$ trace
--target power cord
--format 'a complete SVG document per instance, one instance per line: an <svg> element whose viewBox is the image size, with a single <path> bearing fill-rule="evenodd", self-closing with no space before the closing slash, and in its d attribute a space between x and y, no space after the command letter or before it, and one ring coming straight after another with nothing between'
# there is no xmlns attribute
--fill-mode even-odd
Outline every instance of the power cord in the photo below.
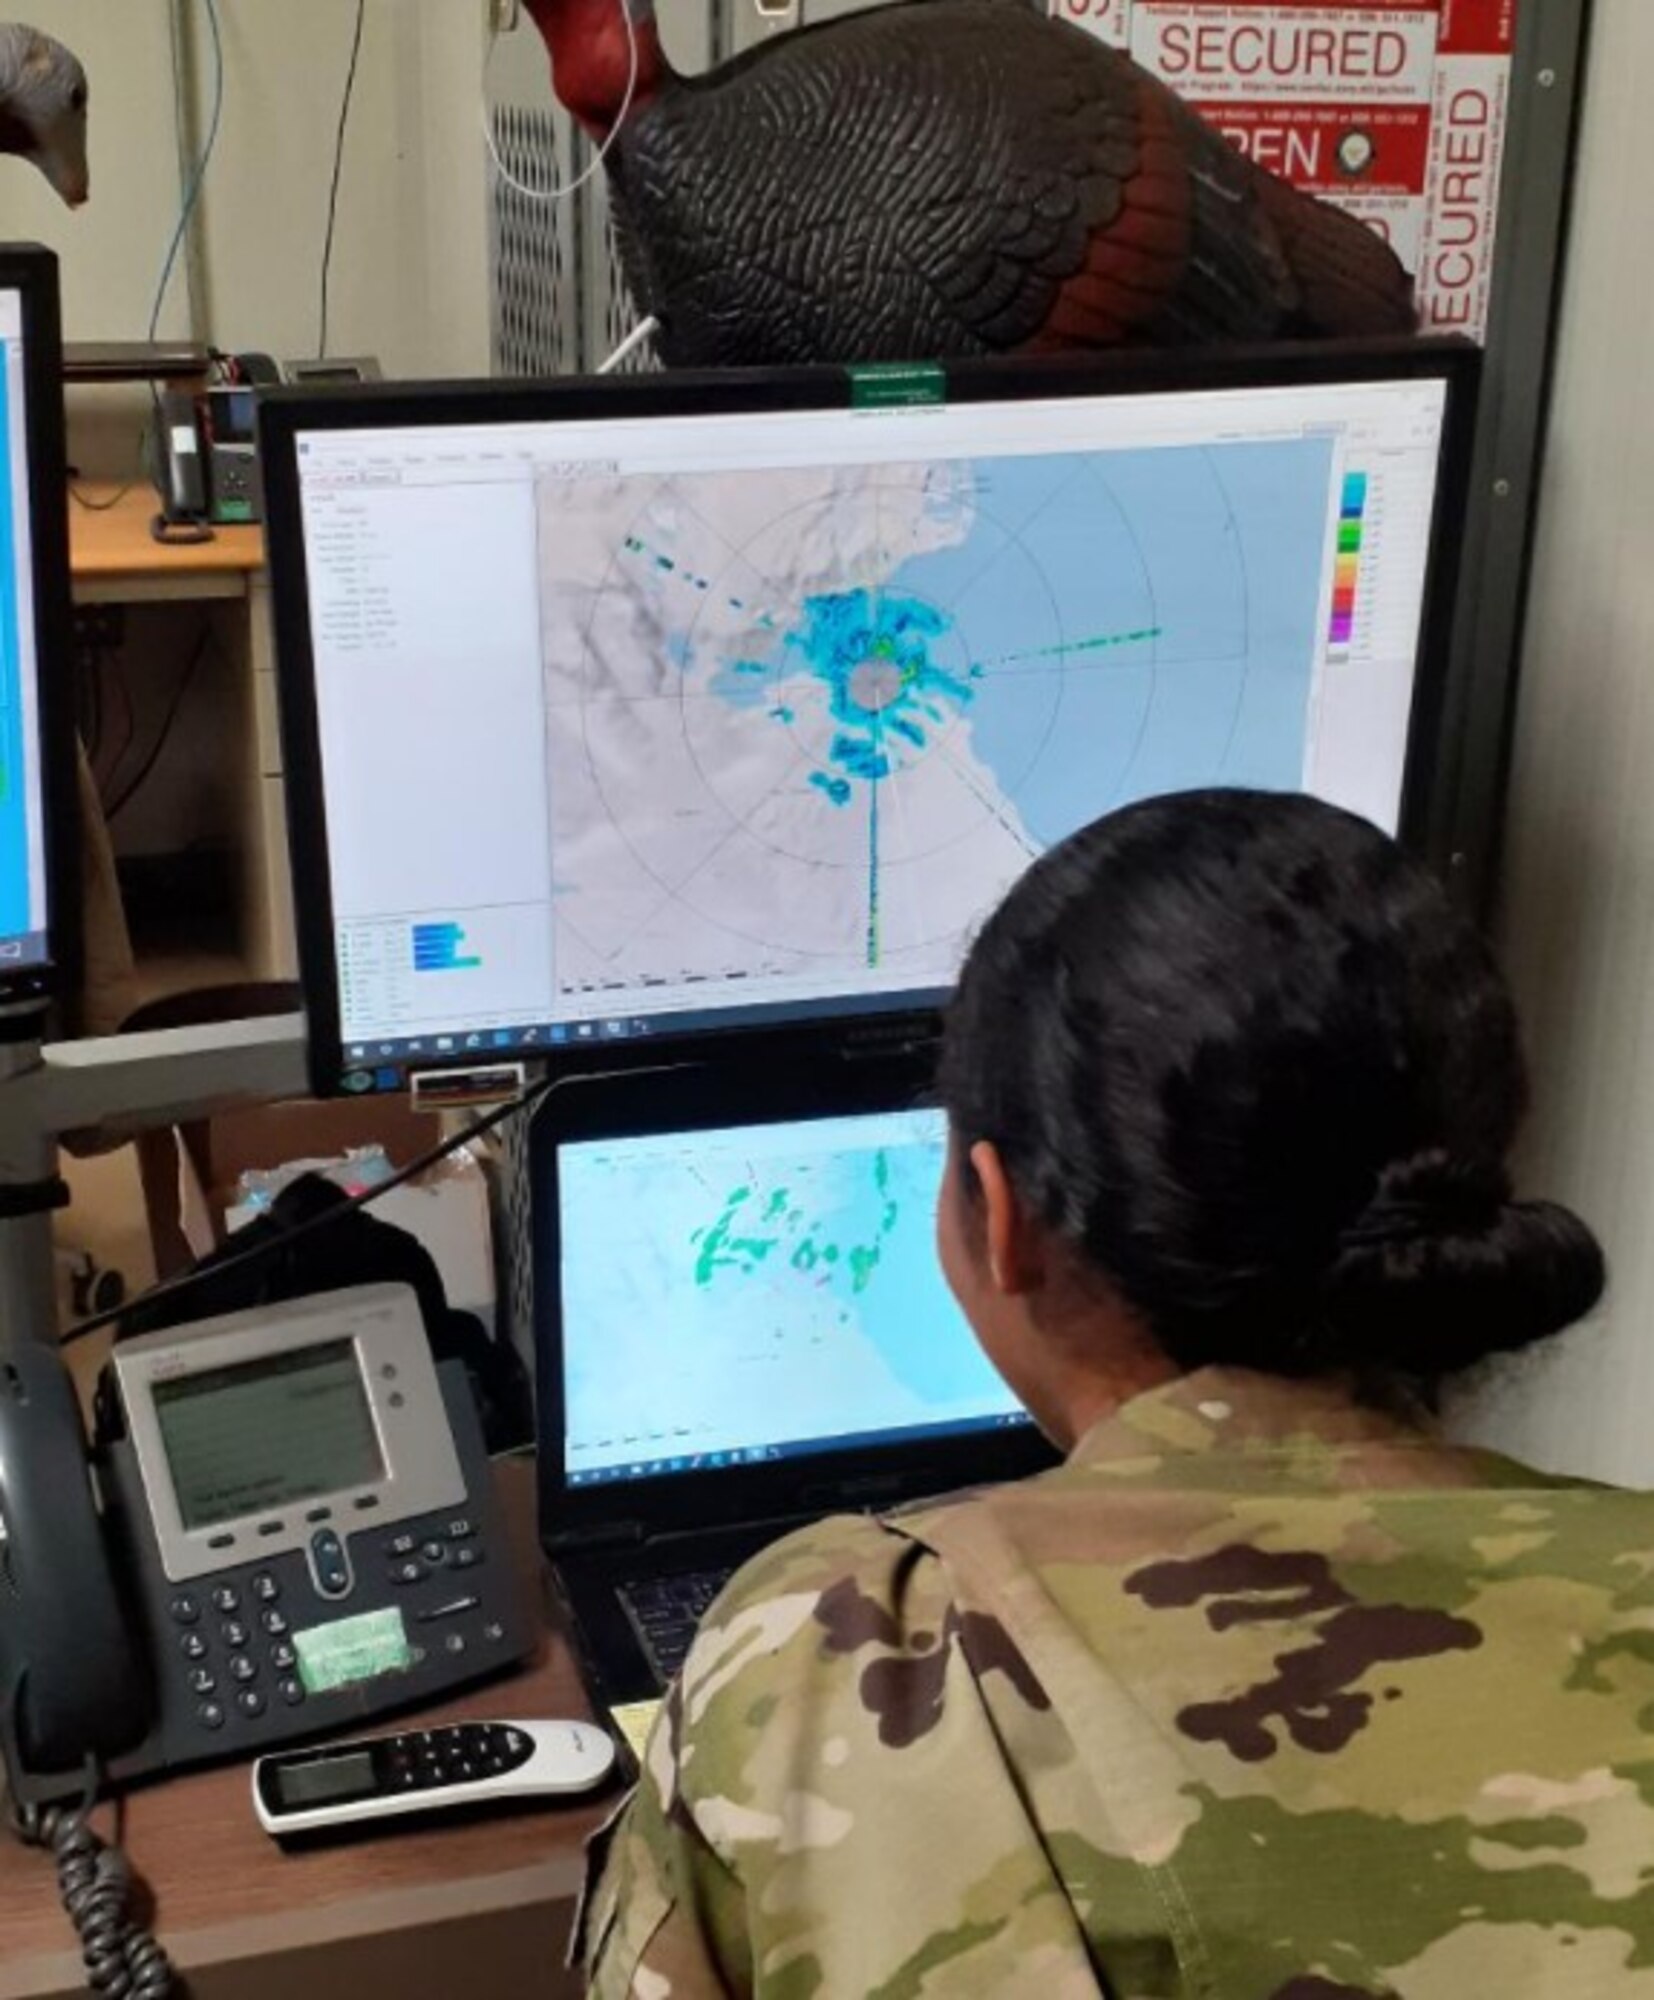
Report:
<svg viewBox="0 0 1654 2000"><path fill-rule="evenodd" d="M617 371L628 358L662 327L657 315L649 314L636 324L596 369L597 375L606 375Z"/></svg>
<svg viewBox="0 0 1654 2000"><path fill-rule="evenodd" d="M88 1756L82 1798L76 1806L19 1805L14 1816L17 1832L24 1844L49 1851L55 1861L61 1902L77 1933L90 1991L106 2000L168 2000L179 1992L175 1972L163 1947L131 1911L135 1875L119 1844L106 1843L87 1823L101 1783L97 1759Z"/></svg>
<svg viewBox="0 0 1654 2000"><path fill-rule="evenodd" d="M336 132L323 252L320 271L317 359L325 359L328 350L330 277L334 246L344 151L364 34L366 0L357 0L352 42Z"/></svg>
<svg viewBox="0 0 1654 2000"><path fill-rule="evenodd" d="M105 818L111 821L126 808L151 775L171 739L182 704L212 644L213 628L209 622L204 628L193 652L176 682L156 736L135 774L116 793L113 772L110 779L112 798L105 808ZM135 732L135 724L123 748L123 758Z"/></svg>
<svg viewBox="0 0 1654 2000"><path fill-rule="evenodd" d="M484 89L481 104L481 124L486 150L497 177L520 196L531 201L551 202L571 198L598 174L621 134L633 106L641 69L641 56L636 25L631 12L631 0L617 0L625 32L628 52L628 79L615 120L587 166L569 183L537 187L518 179L506 165L496 141L486 90L487 75L500 34L498 18L491 25L484 65Z"/></svg>
<svg viewBox="0 0 1654 2000"><path fill-rule="evenodd" d="M163 263L149 319L147 337L150 344L156 340L161 315L182 245L200 198L209 167L215 152L221 125L225 93L225 63L217 0L203 0L211 37L213 57L213 96L207 136L184 193L177 222ZM182 86L175 70L175 94Z"/></svg>

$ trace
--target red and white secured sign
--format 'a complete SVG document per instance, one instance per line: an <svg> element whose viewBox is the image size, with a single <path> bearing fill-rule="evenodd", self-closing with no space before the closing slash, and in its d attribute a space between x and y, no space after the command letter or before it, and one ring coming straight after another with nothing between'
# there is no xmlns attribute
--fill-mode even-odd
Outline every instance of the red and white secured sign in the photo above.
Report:
<svg viewBox="0 0 1654 2000"><path fill-rule="evenodd" d="M1331 4L1331 0L1049 0L1050 12L1123 49L1201 110L1240 150L1301 188L1339 203L1384 235L1414 275L1423 325L1482 336L1486 327L1517 0L1363 0L1363 4Z"/></svg>

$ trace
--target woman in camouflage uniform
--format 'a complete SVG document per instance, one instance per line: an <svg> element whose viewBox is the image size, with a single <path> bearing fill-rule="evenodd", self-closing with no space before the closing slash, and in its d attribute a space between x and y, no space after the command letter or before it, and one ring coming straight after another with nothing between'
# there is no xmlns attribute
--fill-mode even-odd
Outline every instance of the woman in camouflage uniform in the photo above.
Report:
<svg viewBox="0 0 1654 2000"><path fill-rule="evenodd" d="M971 951L949 1019L942 1084L953 1136L938 1225L943 1267L984 1347L1067 1459L1040 1479L879 1519L832 1520L780 1543L744 1569L708 1617L651 1739L640 1789L598 1863L583 1944L598 1995L926 2000L978 1995L1451 2000L1654 1999L1654 1500L1560 1480L1440 1440L1424 1417L1442 1378L1551 1334L1593 1306L1604 1274L1592 1235L1562 1208L1513 1200L1504 1164L1524 1102L1524 1079L1511 1001L1483 945L1432 882L1368 825L1304 799L1221 792L1149 802L1103 820L1045 856L1013 891Z"/></svg>

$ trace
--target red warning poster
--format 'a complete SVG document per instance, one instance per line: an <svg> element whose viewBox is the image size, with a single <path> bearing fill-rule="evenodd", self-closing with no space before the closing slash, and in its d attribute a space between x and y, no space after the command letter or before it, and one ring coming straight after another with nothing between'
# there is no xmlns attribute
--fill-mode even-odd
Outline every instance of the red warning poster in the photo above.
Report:
<svg viewBox="0 0 1654 2000"><path fill-rule="evenodd" d="M1517 0L1364 0L1364 4L1330 4L1330 0L1048 0L1052 12L1122 48L1198 107L1250 156L1308 191L1338 201L1387 238L1415 277L1425 327L1484 335L1492 268Z"/></svg>

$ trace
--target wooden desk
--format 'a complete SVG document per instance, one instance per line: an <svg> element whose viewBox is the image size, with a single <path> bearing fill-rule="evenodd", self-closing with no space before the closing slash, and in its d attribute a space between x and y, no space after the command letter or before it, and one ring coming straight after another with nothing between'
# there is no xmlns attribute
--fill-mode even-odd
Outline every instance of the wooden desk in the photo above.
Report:
<svg viewBox="0 0 1654 2000"><path fill-rule="evenodd" d="M399 2000L447 2000L467 1992L496 2000L572 2000L580 1984L561 1967L582 1872L582 1844L615 1803L523 1810L457 1825L430 1821L417 1828L288 1853L266 1838L253 1816L246 1763L140 1787L126 1802L125 1848L155 1897L154 1924L195 2000L358 2000L394 1992ZM87 1992L48 1856L0 1841L0 2000L70 2000ZM539 1653L526 1671L409 1718L412 1722L590 1714L570 1653L548 1620ZM498 1467L526 1587L545 1603L533 1528L532 1468L518 1460Z"/></svg>
<svg viewBox="0 0 1654 2000"><path fill-rule="evenodd" d="M157 544L150 531L157 499L143 482L122 493L115 487L82 486L87 501L112 505L69 503L72 580L78 605L183 603L222 604L221 642L232 661L239 689L237 741L224 747L235 770L236 842L241 862L242 958L245 977L260 980L292 978L295 964L268 584L262 531L256 527L220 527L210 542L181 545Z"/></svg>
<svg viewBox="0 0 1654 2000"><path fill-rule="evenodd" d="M212 542L177 545L156 543L149 529L158 507L154 493L145 483L121 493L117 487L84 486L80 489L89 505L70 503L71 566L77 593L85 601L134 601L124 589L112 596L87 594L90 585L153 583L163 595L171 585L175 594L195 594L192 588L177 589L182 580L211 576L245 577L264 568L264 541L259 527L227 527L216 530Z"/></svg>

